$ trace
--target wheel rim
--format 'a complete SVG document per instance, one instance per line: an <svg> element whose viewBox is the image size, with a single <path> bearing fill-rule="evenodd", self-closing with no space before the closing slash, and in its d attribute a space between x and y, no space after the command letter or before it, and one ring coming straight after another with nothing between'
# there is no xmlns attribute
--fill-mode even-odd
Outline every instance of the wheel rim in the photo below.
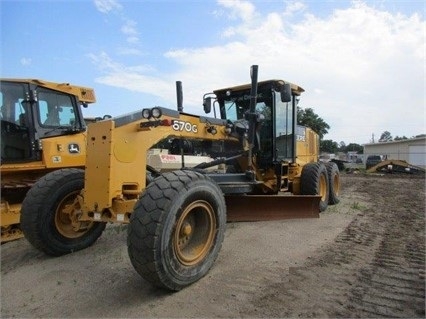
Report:
<svg viewBox="0 0 426 319"><path fill-rule="evenodd" d="M76 191L69 194L63 198L57 207L55 214L55 222L56 230L63 236L69 238L78 238L82 236L89 230L93 223L91 223L85 227L83 227L82 223L78 222L75 212L80 210L80 206L76 198L80 191Z"/></svg>
<svg viewBox="0 0 426 319"><path fill-rule="evenodd" d="M200 262L208 253L213 243L216 230L216 220L214 210L209 203L202 201L196 201L187 206L177 221L174 234L173 247L177 258L181 264L188 266L194 265Z"/></svg>
<svg viewBox="0 0 426 319"><path fill-rule="evenodd" d="M326 176L323 174L321 174L320 177L319 190L319 194L321 197L321 201L325 201L327 198L327 176Z"/></svg>

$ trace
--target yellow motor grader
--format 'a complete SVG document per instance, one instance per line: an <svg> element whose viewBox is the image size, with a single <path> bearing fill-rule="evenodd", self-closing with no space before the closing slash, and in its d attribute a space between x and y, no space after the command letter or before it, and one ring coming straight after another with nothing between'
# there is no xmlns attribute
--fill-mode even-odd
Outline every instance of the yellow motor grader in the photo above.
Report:
<svg viewBox="0 0 426 319"><path fill-rule="evenodd" d="M213 112L214 116L198 116L182 112L182 84L177 81L177 110L160 107L147 108L136 112L94 123L88 127L86 169L64 169L52 172L41 179L31 188L22 205L21 225L26 237L32 245L48 254L57 256L88 247L101 235L106 222L128 223L128 251L131 262L138 273L151 284L170 290L180 290L204 276L212 266L221 248L227 221L249 221L317 217L328 205L339 202L340 181L337 165L318 163L319 137L311 129L297 125L296 116L297 101L303 89L297 85L280 80L258 81L258 68L255 64L251 69L252 83L218 90L203 96L204 111L208 114Z"/></svg>
<svg viewBox="0 0 426 319"><path fill-rule="evenodd" d="M34 79L0 79L1 149L1 243L23 237L19 224L21 204L28 191L37 180L48 173L61 168L72 167L84 168L85 158L86 126L80 107L95 102L95 95L93 89L64 83L56 83Z"/></svg>

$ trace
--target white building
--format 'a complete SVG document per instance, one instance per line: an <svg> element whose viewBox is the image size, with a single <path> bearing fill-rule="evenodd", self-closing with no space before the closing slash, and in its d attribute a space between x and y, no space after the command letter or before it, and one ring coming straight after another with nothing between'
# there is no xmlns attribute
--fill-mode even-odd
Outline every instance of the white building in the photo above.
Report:
<svg viewBox="0 0 426 319"><path fill-rule="evenodd" d="M412 165L418 166L426 169L426 137L419 137L410 139L395 141L374 143L364 144L364 160L370 155L381 155L385 159L389 159L402 160L407 162Z"/></svg>

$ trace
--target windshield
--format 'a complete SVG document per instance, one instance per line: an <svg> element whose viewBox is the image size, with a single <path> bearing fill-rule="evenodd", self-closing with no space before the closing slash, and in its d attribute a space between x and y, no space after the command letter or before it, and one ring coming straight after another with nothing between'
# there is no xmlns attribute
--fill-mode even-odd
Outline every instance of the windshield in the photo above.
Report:
<svg viewBox="0 0 426 319"><path fill-rule="evenodd" d="M73 95L71 95L47 89L23 82L2 81L0 85L0 97L1 137L1 157L2 161L12 161L40 159L41 153L38 151L36 139L40 138L56 136L81 131L85 127L80 121L80 115L76 101Z"/></svg>
<svg viewBox="0 0 426 319"><path fill-rule="evenodd" d="M265 166L269 165L274 161L290 161L294 156L294 152L295 144L293 131L294 129L293 117L295 100L293 95L291 102L282 102L280 92L275 90L270 87L259 88L255 110L258 114L263 115L256 132L260 143L257 147L258 163ZM241 91L239 92L231 92L228 94L224 94L219 97L219 102L221 106L221 117L231 121L242 120L249 110L250 104L250 91Z"/></svg>
<svg viewBox="0 0 426 319"><path fill-rule="evenodd" d="M274 124L272 120L273 110L273 95L270 88L265 88L258 91L257 102L255 108L255 112L262 116L260 124L257 128L256 135L257 137L255 141L257 151L258 161L260 165L271 163L273 155L273 145L274 143L272 138L273 134ZM233 121L245 119L245 113L249 112L250 104L250 92L245 91L243 92L234 92L230 95L225 97L221 109L221 117Z"/></svg>
<svg viewBox="0 0 426 319"><path fill-rule="evenodd" d="M75 125L76 121L76 116L73 105L71 97L67 95L52 91L45 90L41 89L42 90L38 90L38 120L40 125L46 127L59 126L64 127L68 126L71 127Z"/></svg>
<svg viewBox="0 0 426 319"><path fill-rule="evenodd" d="M38 123L42 127L50 128L57 127L74 127L78 121L73 102L72 96L38 87L37 92L38 103L33 103L34 108ZM30 111L30 104L27 100L28 88L26 84L9 82L2 82L0 88L1 120L24 127L30 127L31 118Z"/></svg>
<svg viewBox="0 0 426 319"><path fill-rule="evenodd" d="M2 83L0 87L0 102L1 108L0 112L1 120L19 125L25 124L26 109L22 102L23 102L25 95L25 85L21 84L9 83Z"/></svg>
<svg viewBox="0 0 426 319"><path fill-rule="evenodd" d="M223 100L224 105L221 109L221 114L223 119L227 119L233 121L244 119L244 114L249 111L250 103L250 96L249 92L241 93L237 92L226 98ZM256 112L263 115L266 121L271 119L271 96L262 92L260 92L257 97Z"/></svg>
<svg viewBox="0 0 426 319"><path fill-rule="evenodd" d="M0 103L1 107L0 111L1 123L1 158L2 162L29 159L32 155L32 151L30 139L30 132L29 128L30 114L29 106L24 102L26 97L27 87L25 84L17 83L2 82L0 86Z"/></svg>

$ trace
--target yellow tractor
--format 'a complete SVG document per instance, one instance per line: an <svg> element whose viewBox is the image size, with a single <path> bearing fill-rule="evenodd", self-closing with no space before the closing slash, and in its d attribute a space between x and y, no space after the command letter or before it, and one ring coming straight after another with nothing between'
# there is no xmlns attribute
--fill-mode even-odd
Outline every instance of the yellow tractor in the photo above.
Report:
<svg viewBox="0 0 426 319"><path fill-rule="evenodd" d="M138 273L151 284L170 290L180 290L204 276L212 266L221 248L227 221L247 221L317 217L328 205L339 202L339 171L334 163L326 165L318 162L319 138L311 129L297 125L296 116L297 101L303 89L297 85L280 80L258 81L258 66L251 67L251 83L217 90L203 97L204 110L208 114L214 112L214 117L193 115L182 112L182 83L177 82L177 110L155 107L94 123L88 128L86 170L64 169L49 174L38 181L31 189L23 202L21 224L26 237L32 245L50 255L58 256L84 248L92 244L100 235L106 222L128 223L128 251L131 262Z"/></svg>
<svg viewBox="0 0 426 319"><path fill-rule="evenodd" d="M21 204L28 191L37 180L48 173L61 168L72 167L84 168L85 159L86 127L80 107L96 101L93 89L62 83L56 83L33 79L0 79L1 130L1 243L24 237L19 226Z"/></svg>

